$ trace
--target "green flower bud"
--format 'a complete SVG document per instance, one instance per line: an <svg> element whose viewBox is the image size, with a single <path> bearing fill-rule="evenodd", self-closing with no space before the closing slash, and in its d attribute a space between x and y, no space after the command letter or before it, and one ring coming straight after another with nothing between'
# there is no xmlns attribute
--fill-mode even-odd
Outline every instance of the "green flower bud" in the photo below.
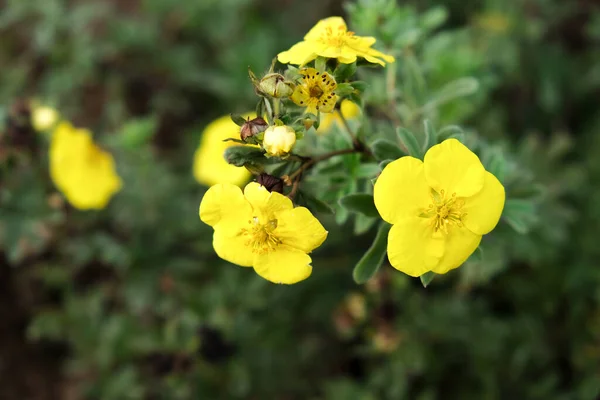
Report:
<svg viewBox="0 0 600 400"><path fill-rule="evenodd" d="M282 98L289 97L293 93L295 86L292 82L286 81L283 75L276 73L271 73L264 76L260 81L258 85L258 90L263 94L276 98Z"/></svg>

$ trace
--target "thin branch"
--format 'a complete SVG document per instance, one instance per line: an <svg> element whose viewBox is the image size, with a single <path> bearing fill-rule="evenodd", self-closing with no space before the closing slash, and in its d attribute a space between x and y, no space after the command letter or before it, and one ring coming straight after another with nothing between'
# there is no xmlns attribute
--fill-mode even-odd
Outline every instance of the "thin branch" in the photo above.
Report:
<svg viewBox="0 0 600 400"><path fill-rule="evenodd" d="M308 159L293 173L289 177L290 180L293 181L292 188L290 192L287 196L291 199L295 196L299 188L301 178L302 174L314 166L318 163L338 155L350 154L354 153L361 152L361 149L352 148L348 149L337 150Z"/></svg>

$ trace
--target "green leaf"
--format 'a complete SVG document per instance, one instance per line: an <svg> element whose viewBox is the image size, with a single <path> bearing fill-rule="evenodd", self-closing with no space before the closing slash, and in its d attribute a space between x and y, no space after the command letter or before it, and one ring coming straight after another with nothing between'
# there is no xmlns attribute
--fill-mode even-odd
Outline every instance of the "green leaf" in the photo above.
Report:
<svg viewBox="0 0 600 400"><path fill-rule="evenodd" d="M391 225L383 222L380 226L376 236L371 246L356 265L353 271L353 278L356 283L361 284L366 282L377 272L384 260L387 249L387 238Z"/></svg>
<svg viewBox="0 0 600 400"><path fill-rule="evenodd" d="M368 217L362 214L357 214L355 218L354 229L354 235L361 235L370 230L373 225L379 221L379 219L372 217Z"/></svg>
<svg viewBox="0 0 600 400"><path fill-rule="evenodd" d="M450 138L455 138L462 142L464 141L464 132L461 127L454 125L450 125L452 126L447 126L440 130L437 134L437 141L438 143Z"/></svg>
<svg viewBox="0 0 600 400"><path fill-rule="evenodd" d="M413 133L406 129L402 127L397 129L397 133L398 137L401 142L405 147L410 155L417 158L422 158L422 152L418 142L416 138Z"/></svg>
<svg viewBox="0 0 600 400"><path fill-rule="evenodd" d="M435 129L433 125L429 119L425 119L424 122L424 128L425 138L423 147L425 151L426 150L431 146L433 145L433 142L436 138L436 133Z"/></svg>
<svg viewBox="0 0 600 400"><path fill-rule="evenodd" d="M475 249L475 251L469 256L468 261L471 262L481 262L483 259L484 254L481 246L480 246Z"/></svg>
<svg viewBox="0 0 600 400"><path fill-rule="evenodd" d="M354 89L352 85L348 83L338 83L337 87L335 90L335 92L338 96L343 97L351 95L354 91Z"/></svg>
<svg viewBox="0 0 600 400"><path fill-rule="evenodd" d="M366 82L362 81L353 81L355 82L351 82L352 87L356 90L360 92L364 92L368 86L368 85Z"/></svg>
<svg viewBox="0 0 600 400"><path fill-rule="evenodd" d="M427 113L440 106L456 99L462 97L474 94L479 88L479 83L476 78L468 77L460 78L447 84L438 91L423 107L423 112Z"/></svg>
<svg viewBox="0 0 600 400"><path fill-rule="evenodd" d="M128 122L122 127L120 137L120 143L123 148L132 149L138 148L148 142L156 131L157 121L156 115L151 117L135 119Z"/></svg>
<svg viewBox="0 0 600 400"><path fill-rule="evenodd" d="M376 208L374 203L374 199L372 195L363 193L358 193L354 194L351 194L344 197L340 198L339 203L340 205L349 211L362 214L369 217L378 217L379 215Z"/></svg>
<svg viewBox="0 0 600 400"><path fill-rule="evenodd" d="M371 144L371 150L374 156L378 161L389 160L394 160L399 158L405 155L399 147L399 146L392 142L388 140L384 139L378 139Z"/></svg>
<svg viewBox="0 0 600 400"><path fill-rule="evenodd" d="M236 125L241 126L245 124L246 123L246 119L245 119L240 115L235 113L231 113L230 116L231 119Z"/></svg>
<svg viewBox="0 0 600 400"><path fill-rule="evenodd" d="M224 155L225 160L230 164L240 167L248 165L255 165L274 164L282 162L281 158L275 157L266 157L262 150L251 146L231 146L225 150Z"/></svg>
<svg viewBox="0 0 600 400"><path fill-rule="evenodd" d="M360 164L354 175L357 178L372 178L376 176L381 170L379 164L375 163L362 163L364 164Z"/></svg>
<svg viewBox="0 0 600 400"><path fill-rule="evenodd" d="M521 234L527 234L535 224L537 220L536 206L532 201L520 199L510 199L506 201L502 216L503 219L517 232Z"/></svg>
<svg viewBox="0 0 600 400"><path fill-rule="evenodd" d="M326 67L327 59L323 57L317 57L314 62L315 68L316 70L322 72L326 70Z"/></svg>
<svg viewBox="0 0 600 400"><path fill-rule="evenodd" d="M384 160L379 163L379 167L382 172L388 164L394 161L395 160L388 159L386 160Z"/></svg>
<svg viewBox="0 0 600 400"><path fill-rule="evenodd" d="M448 13L446 9L442 6L437 6L425 12L421 17L420 22L422 27L429 31L435 30L447 21Z"/></svg>
<svg viewBox="0 0 600 400"><path fill-rule="evenodd" d="M351 78L356 73L357 69L356 61L355 63L348 64L340 63L337 67L333 73L334 77L338 83L340 83Z"/></svg>
<svg viewBox="0 0 600 400"><path fill-rule="evenodd" d="M505 177L507 167L505 158L500 148L496 147L491 149L490 152L487 164L486 169L491 173L501 182L503 182Z"/></svg>
<svg viewBox="0 0 600 400"><path fill-rule="evenodd" d="M318 199L311 194L305 191L300 190L297 195L295 199L296 203L304 206L314 213L330 214L334 214L334 209L326 203Z"/></svg>
<svg viewBox="0 0 600 400"><path fill-rule="evenodd" d="M424 287L426 288L431 282L434 278L436 274L433 272L430 271L420 276L420 279L423 286Z"/></svg>

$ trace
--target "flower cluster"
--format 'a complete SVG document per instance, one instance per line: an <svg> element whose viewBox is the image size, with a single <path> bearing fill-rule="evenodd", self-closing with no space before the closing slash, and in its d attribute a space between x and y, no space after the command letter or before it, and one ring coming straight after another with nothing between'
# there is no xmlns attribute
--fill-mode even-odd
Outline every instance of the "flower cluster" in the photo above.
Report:
<svg viewBox="0 0 600 400"><path fill-rule="evenodd" d="M260 78L248 70L256 94L259 98L254 119L251 115L232 115L232 122L223 117L211 123L205 130L194 159L194 175L199 182L211 186L201 203L200 214L202 220L215 228L214 248L222 258L242 266L254 266L258 274L273 282L294 283L310 275L309 258L305 254L321 244L326 236L324 230L308 209L301 207L290 210L303 173L315 163L310 156L293 153L299 141L307 134L326 133L336 124L344 128L348 120L356 118L362 111L357 103L362 89L351 81L353 74L343 75L340 65L354 63L360 58L372 63L385 65L384 61L393 62L394 58L373 49L374 38L357 36L347 30L345 22L338 16L320 21L306 36L305 41L278 55L279 62L302 65L299 69L291 66L285 71L275 71L275 60L266 74ZM272 176L265 172L264 164L299 160L303 163L296 171L284 176ZM271 211L252 199L259 192L263 198L270 192L268 204L284 204L286 212ZM270 188L255 183L250 184L245 188L246 204L238 188L249 180L250 172L259 176L257 180ZM276 257L282 265L289 259L289 267L277 269ZM362 146L353 138L356 152ZM290 186L287 197L282 194ZM337 63L328 65L329 59ZM210 216L216 214L230 218Z"/></svg>
<svg viewBox="0 0 600 400"><path fill-rule="evenodd" d="M286 71L275 71L275 62L261 79L249 70L255 92L259 97L255 116L231 116L238 127L239 137L234 137L234 125L223 117L207 127L197 154L194 172L200 182L212 185L200 204L200 219L214 228L214 249L221 258L242 266L252 266L259 275L272 282L292 284L307 278L311 272L309 253L325 240L326 232L307 208L292 206L302 175L316 163L337 155L357 152L368 158L373 156L352 132L348 121L361 114L360 102L361 86L352 80L356 67L343 67L361 60L380 65L394 61L393 57L372 48L375 38L355 36L340 17L331 17L318 22L299 43L276 57L281 63L296 64L299 68L289 66ZM428 272L442 274L461 265L477 248L483 235L489 233L497 224L504 205L504 188L494 176L486 171L476 155L454 138L432 147L422 161L413 157L403 157L388 164L375 182L373 201L382 219L393 225L388 235L387 255L393 267L411 276L420 276ZM329 132L335 124L349 135L354 147L315 157L292 153L300 139L308 134ZM300 167L288 175L273 176L265 171L266 160L301 162ZM238 187L249 180L249 171L258 175L258 183L249 183L242 192ZM234 166L224 164L221 155L236 150L235 156L226 157ZM239 151L232 147L236 144L244 146L254 146L255 150ZM285 197L286 186L292 186Z"/></svg>

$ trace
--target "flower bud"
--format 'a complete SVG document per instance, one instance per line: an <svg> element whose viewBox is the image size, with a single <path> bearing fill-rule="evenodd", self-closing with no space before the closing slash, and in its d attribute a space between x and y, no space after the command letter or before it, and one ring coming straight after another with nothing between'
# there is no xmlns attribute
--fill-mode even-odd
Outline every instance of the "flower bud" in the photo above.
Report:
<svg viewBox="0 0 600 400"><path fill-rule="evenodd" d="M264 76L260 81L258 85L258 90L264 94L276 98L280 98L289 97L293 93L294 89L294 85L292 82L286 81L283 75L276 73L271 73Z"/></svg>
<svg viewBox="0 0 600 400"><path fill-rule="evenodd" d="M286 155L290 152L296 141L296 135L293 129L287 126L271 126L266 129L263 140L263 147L269 155L276 156L282 156Z"/></svg>
<svg viewBox="0 0 600 400"><path fill-rule="evenodd" d="M246 121L242 126L240 131L240 135L241 139L245 141L249 138L258 134L259 133L263 132L267 129L268 125L266 121L262 117L258 117L251 120Z"/></svg>
<svg viewBox="0 0 600 400"><path fill-rule="evenodd" d="M266 173L261 173L257 178L257 183L263 186L270 192L274 192L283 193L283 180L277 177L270 175Z"/></svg>

